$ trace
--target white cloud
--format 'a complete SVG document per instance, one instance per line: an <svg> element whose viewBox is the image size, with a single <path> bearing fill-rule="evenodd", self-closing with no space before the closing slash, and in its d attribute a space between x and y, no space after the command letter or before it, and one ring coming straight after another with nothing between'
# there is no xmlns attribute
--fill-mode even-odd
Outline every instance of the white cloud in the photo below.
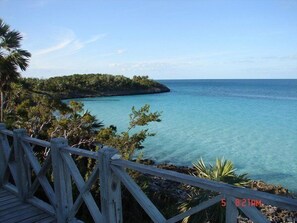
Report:
<svg viewBox="0 0 297 223"><path fill-rule="evenodd" d="M67 49L67 54L71 54L75 51L79 50L83 48L87 45L95 42L105 37L107 35L105 34L98 34L84 41L78 39L73 31L69 29L65 29L65 32L61 35L65 36L63 38L59 38L59 37L56 39L60 39L59 43L58 43L54 45L43 49L38 50L34 53L34 56L37 56L49 54L53 52L59 51L63 49Z"/></svg>
<svg viewBox="0 0 297 223"><path fill-rule="evenodd" d="M107 34L100 34L96 35L92 37L88 40L87 40L84 42L82 43L85 45L90 43L95 42L106 37Z"/></svg>
<svg viewBox="0 0 297 223"><path fill-rule="evenodd" d="M39 50L34 54L37 55L43 55L57 51L62 49L66 47L72 42L74 41L71 39L67 39L69 40L64 40L61 42L53 46Z"/></svg>

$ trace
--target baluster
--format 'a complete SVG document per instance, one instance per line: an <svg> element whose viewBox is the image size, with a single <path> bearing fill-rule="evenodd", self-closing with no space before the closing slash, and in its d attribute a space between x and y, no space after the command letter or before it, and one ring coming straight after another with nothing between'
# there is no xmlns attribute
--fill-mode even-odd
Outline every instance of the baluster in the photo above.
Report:
<svg viewBox="0 0 297 223"><path fill-rule="evenodd" d="M64 138L55 138L51 140L51 145L52 161L54 181L54 186L56 198L56 215L58 223L63 223L67 221L68 213L71 208L73 204L72 189L71 178L70 173L67 167L63 161L61 154L61 148L68 146L68 141Z"/></svg>
<svg viewBox="0 0 297 223"><path fill-rule="evenodd" d="M21 143L22 137L26 135L26 130L24 129L16 129L14 130L13 131L13 142L14 152L16 164L16 170L17 170L16 174L17 178L16 183L15 181L17 187L20 199L24 201L32 195L29 192L31 181L30 166L23 150Z"/></svg>
<svg viewBox="0 0 297 223"><path fill-rule="evenodd" d="M229 223L237 223L238 211L237 207L236 206L234 201L236 200L232 197L227 197L226 212L226 222Z"/></svg>
<svg viewBox="0 0 297 223"><path fill-rule="evenodd" d="M121 189L121 184L119 179L115 175L112 171L110 164L111 158L119 152L115 149L104 147L98 151L99 171L100 186L101 206L101 210L103 217L105 223L123 223L122 214Z"/></svg>
<svg viewBox="0 0 297 223"><path fill-rule="evenodd" d="M5 157L4 148L0 148L0 186L1 186L6 182L3 182L4 180L5 171L7 164L6 158ZM4 137L6 137L5 135L0 133L0 145L4 145L2 141ZM6 128L5 124L4 123L0 123L0 130L5 130Z"/></svg>

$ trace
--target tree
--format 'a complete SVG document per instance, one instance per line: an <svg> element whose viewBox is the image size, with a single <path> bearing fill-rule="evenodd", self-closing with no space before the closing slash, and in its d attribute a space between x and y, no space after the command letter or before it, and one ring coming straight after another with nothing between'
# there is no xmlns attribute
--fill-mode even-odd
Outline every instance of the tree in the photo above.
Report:
<svg viewBox="0 0 297 223"><path fill-rule="evenodd" d="M133 105L131 114L129 115L130 119L129 125L126 132L117 133L117 128L114 126L110 126L99 130L96 137L97 141L104 145L110 146L118 149L124 159L131 159L134 154L135 150L144 148L142 144L147 137L153 136L156 134L151 132L147 129L139 129L139 127L146 126L153 122L160 122L161 112L150 112L150 106L147 104L137 110ZM136 129L140 131L137 131L131 134L131 131Z"/></svg>
<svg viewBox="0 0 297 223"><path fill-rule="evenodd" d="M25 50L22 51L20 43L22 39L21 34L17 31L10 29L9 25L5 24L1 18L0 21L0 95L1 93L0 102L0 121L2 122L4 118L3 116L4 104L4 91L9 91L11 83L16 81L20 76L19 69L23 71L28 67L29 59L31 54Z"/></svg>
<svg viewBox="0 0 297 223"><path fill-rule="evenodd" d="M215 165L205 165L202 159L195 163L193 165L195 171L192 175L198 177L207 179L215 181L218 181L238 186L245 186L250 183L250 179L247 178L247 174L243 174L239 175L235 173L236 169L234 167L233 163L229 160L225 160L222 158L220 159L216 159ZM218 222L222 223L225 222L225 208L220 205L222 204L216 204L211 207L205 210L191 216L187 217L183 219L182 223L201 222L211 221L212 222ZM196 188L193 187L191 192L188 196L188 199L179 206L179 211L184 212L188 210L192 207L217 195L217 193L207 190Z"/></svg>

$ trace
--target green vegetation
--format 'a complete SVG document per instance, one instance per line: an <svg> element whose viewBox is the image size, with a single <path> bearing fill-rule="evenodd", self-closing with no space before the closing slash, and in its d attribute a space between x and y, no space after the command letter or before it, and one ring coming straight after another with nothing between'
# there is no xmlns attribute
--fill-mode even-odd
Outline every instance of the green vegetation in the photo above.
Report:
<svg viewBox="0 0 297 223"><path fill-rule="evenodd" d="M247 178L247 174L238 175L234 172L236 171L232 162L228 160L226 160L222 159L217 159L215 165L205 165L202 159L201 159L196 163L193 164L194 169L194 173L192 175L203 178L211 180L218 181L238 186L247 186L251 181ZM187 217L183 221L183 223L206 222L206 221L217 222L221 223L225 222L225 207L222 207L220 203L218 203L207 209L197 214ZM198 188L193 187L191 191L188 195L188 199L179 206L179 210L182 212L186 211L204 201L206 201L219 194L214 192Z"/></svg>
<svg viewBox="0 0 297 223"><path fill-rule="evenodd" d="M239 186L244 186L248 185L251 181L247 178L247 174L245 174L237 175L235 172L236 170L232 161L228 160L224 160L224 158L218 159L216 159L216 161L215 165L205 165L202 158L198 161L199 162L193 164L195 171L193 174L194 176L211 180L223 182L234 185Z"/></svg>
<svg viewBox="0 0 297 223"><path fill-rule="evenodd" d="M4 23L0 17L0 121L3 121L3 111L5 100L5 96L3 92L9 90L10 83L15 82L20 76L18 69L22 70L26 70L29 61L30 53L20 48L21 47L20 43L22 39L22 37L19 32L15 31L16 30L11 30L10 26Z"/></svg>
<svg viewBox="0 0 297 223"><path fill-rule="evenodd" d="M135 76L131 79L120 75L98 74L75 74L68 76L54 77L47 79L28 78L24 78L20 80L23 86L33 91L46 94L63 99L102 96L124 95L137 94L158 93L171 91L167 87L155 81L149 79L148 76Z"/></svg>

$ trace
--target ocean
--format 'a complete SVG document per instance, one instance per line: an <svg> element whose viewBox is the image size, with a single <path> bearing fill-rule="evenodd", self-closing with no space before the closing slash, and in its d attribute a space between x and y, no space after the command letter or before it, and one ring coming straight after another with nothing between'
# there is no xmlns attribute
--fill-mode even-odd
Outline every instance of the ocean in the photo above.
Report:
<svg viewBox="0 0 297 223"><path fill-rule="evenodd" d="M156 136L148 138L145 142L143 152L144 158L152 159L159 163L167 163L190 166L202 157L205 163L214 163L216 158L224 157L234 163L238 173L248 173L249 177L256 180L261 180L286 187L293 192L297 192L297 80L159 80L170 88L172 92L159 94L127 96L103 97L94 98L76 99L83 102L86 108L107 126L112 124L117 126L119 131L123 131L127 129L129 122L129 115L132 106L139 108L145 104L149 104L152 111L162 111L162 122L152 124L148 126L151 132L155 132Z"/></svg>

